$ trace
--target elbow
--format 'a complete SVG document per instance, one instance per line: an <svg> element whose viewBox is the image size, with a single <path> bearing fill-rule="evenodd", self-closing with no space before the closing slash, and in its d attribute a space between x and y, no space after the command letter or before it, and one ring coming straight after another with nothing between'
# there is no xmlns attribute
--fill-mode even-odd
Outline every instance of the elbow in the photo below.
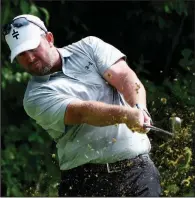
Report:
<svg viewBox="0 0 195 198"><path fill-rule="evenodd" d="M68 105L64 116L64 123L68 125L79 124L85 123L84 122L84 116L85 118L84 113L84 108L83 103L79 101L80 102L76 101L78 102L73 102Z"/></svg>

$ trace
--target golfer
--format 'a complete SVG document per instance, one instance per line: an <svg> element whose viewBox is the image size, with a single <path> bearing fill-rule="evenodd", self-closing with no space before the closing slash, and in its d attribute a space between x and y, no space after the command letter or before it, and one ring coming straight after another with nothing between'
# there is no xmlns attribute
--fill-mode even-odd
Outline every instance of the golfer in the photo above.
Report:
<svg viewBox="0 0 195 198"><path fill-rule="evenodd" d="M62 48L55 47L53 34L47 30L44 24L38 17L31 15L21 15L16 17L8 24L4 26L3 31L6 41L11 51L11 63L15 59L32 77L27 86L24 97L23 103L26 113L48 132L51 137L55 140L57 149L61 174L61 181L59 187L59 196L102 196L151 196L160 196L161 191L159 177L159 173L149 155L151 149L151 145L146 133L149 132L143 126L144 123L150 124L151 119L147 110L146 101L146 92L143 85L138 78L134 71L128 66L125 55L113 46L94 36L89 36Z"/></svg>

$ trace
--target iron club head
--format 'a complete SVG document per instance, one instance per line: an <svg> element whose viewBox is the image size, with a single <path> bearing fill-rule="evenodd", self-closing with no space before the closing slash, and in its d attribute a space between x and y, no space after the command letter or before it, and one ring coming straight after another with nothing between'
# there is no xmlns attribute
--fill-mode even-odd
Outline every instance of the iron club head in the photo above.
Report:
<svg viewBox="0 0 195 198"><path fill-rule="evenodd" d="M169 119L171 123L171 126L172 132L168 131L165 130L151 125L144 124L145 129L146 128L150 128L152 130L164 133L165 134L172 136L174 136L174 134L175 132L180 130L181 128L181 119L178 117L172 117Z"/></svg>
<svg viewBox="0 0 195 198"><path fill-rule="evenodd" d="M182 120L178 117L170 117L170 119L169 120L172 133L174 133L178 131L180 131L181 127L181 124Z"/></svg>

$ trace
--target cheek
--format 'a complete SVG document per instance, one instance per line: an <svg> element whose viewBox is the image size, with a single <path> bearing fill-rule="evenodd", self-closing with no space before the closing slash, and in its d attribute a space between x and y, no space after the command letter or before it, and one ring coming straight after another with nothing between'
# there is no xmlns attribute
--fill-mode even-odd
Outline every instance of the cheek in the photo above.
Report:
<svg viewBox="0 0 195 198"><path fill-rule="evenodd" d="M37 54L36 53L37 58L41 59L39 60L47 61L48 57L48 50L44 48L41 48Z"/></svg>
<svg viewBox="0 0 195 198"><path fill-rule="evenodd" d="M51 53L50 55L49 51L44 51L44 53L42 53L42 59L46 62L48 63L50 61Z"/></svg>
<svg viewBox="0 0 195 198"><path fill-rule="evenodd" d="M17 57L16 59L18 64L24 68L27 68L28 62L23 58Z"/></svg>

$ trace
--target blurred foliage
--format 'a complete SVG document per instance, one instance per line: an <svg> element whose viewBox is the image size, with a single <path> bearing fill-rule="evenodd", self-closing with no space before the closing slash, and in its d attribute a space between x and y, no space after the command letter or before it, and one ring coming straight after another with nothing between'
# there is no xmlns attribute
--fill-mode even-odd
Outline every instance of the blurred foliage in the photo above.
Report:
<svg viewBox="0 0 195 198"><path fill-rule="evenodd" d="M161 174L161 179L162 177L161 183L163 190L164 195L167 196L182 196L188 194L189 197L190 190L191 188L191 193L192 193L193 185L195 181L195 175L192 175L194 166L193 168L191 165L192 159L192 153L191 149L192 141L191 132L190 134L191 128L189 127L185 127L187 128L181 128L183 129L176 132L175 131L175 136L172 140L168 140L159 146L158 150L155 151L155 157L158 158L158 167Z"/></svg>
<svg viewBox="0 0 195 198"><path fill-rule="evenodd" d="M163 196L194 196L193 184L195 180L194 169L195 163L193 158L192 141L195 136L194 118L195 114L195 60L193 48L194 35L193 31L194 7L193 2L181 0L170 1L124 2L90 2L68 1L51 1L13 0L9 1L3 0L1 18L2 24L9 22L15 15L30 13L38 16L47 24L49 29L54 33L56 46L64 46L89 35L97 36L119 48L127 55L129 64L136 72L147 89L148 107L156 126L169 130L169 117L178 115L182 120L182 129L171 139L154 131L148 134L153 146L152 153L154 161L160 170L163 190ZM2 142L1 176L2 180L2 196L57 196L57 188L60 176L55 144L46 132L25 114L22 104L23 96L27 82L31 78L29 74L22 70L16 62L11 65L9 61L9 50L2 36L2 51L1 56L2 70L1 74L2 108L2 128L1 132Z"/></svg>

